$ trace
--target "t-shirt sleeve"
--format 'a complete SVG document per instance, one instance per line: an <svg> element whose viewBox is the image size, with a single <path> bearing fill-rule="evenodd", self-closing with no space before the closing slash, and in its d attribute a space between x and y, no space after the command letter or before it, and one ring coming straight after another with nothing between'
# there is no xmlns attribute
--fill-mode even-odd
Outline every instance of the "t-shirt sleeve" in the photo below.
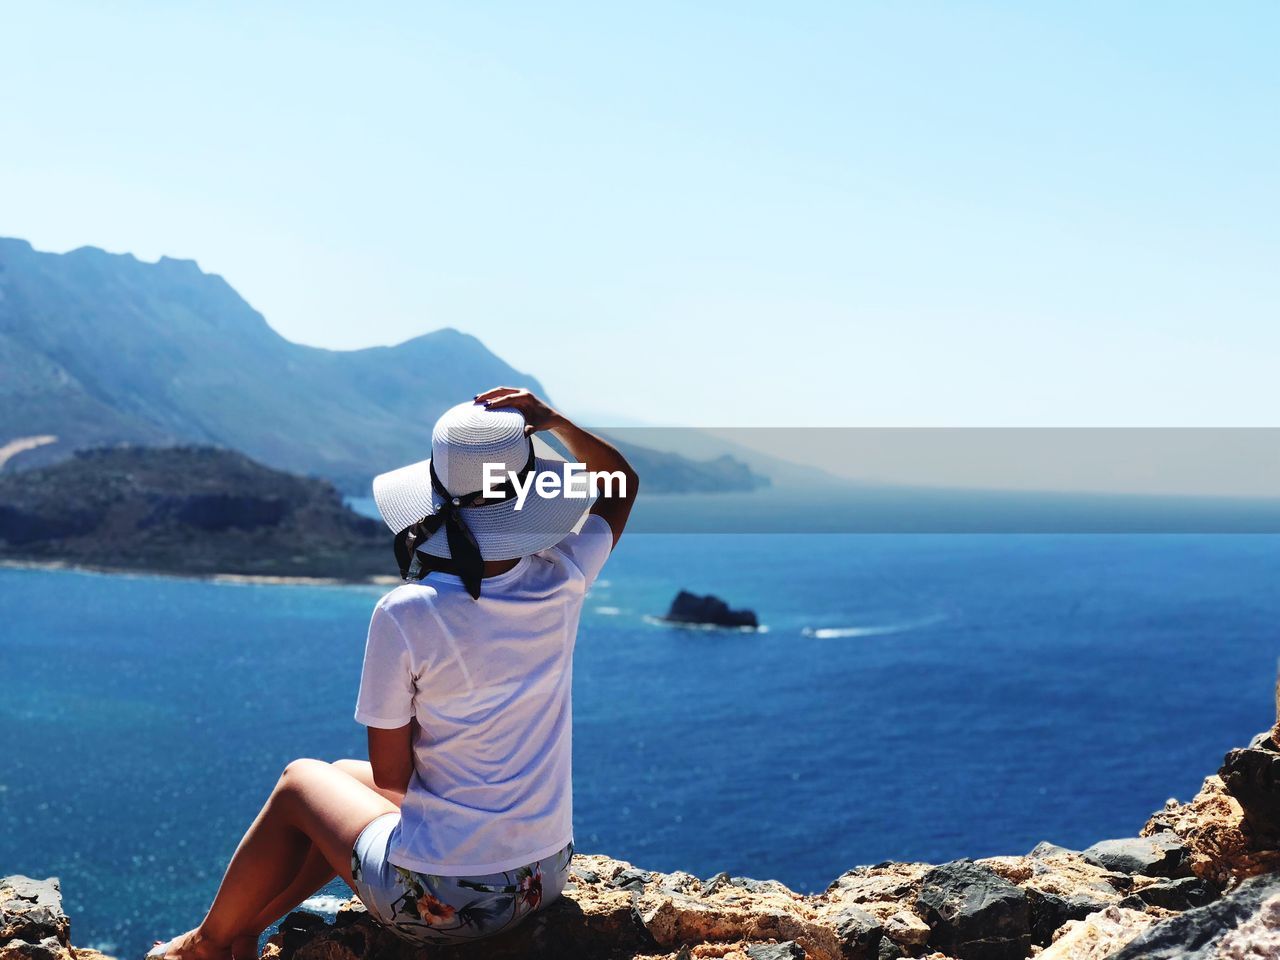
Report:
<svg viewBox="0 0 1280 960"><path fill-rule="evenodd" d="M375 609L370 623L355 716L356 721L369 727L396 729L410 722L414 715L414 700L415 686L408 644L396 620L380 603Z"/></svg>
<svg viewBox="0 0 1280 960"><path fill-rule="evenodd" d="M595 581L608 558L614 545L613 532L607 521L595 514L590 514L578 532L568 535L555 548L561 552L584 573L588 587Z"/></svg>

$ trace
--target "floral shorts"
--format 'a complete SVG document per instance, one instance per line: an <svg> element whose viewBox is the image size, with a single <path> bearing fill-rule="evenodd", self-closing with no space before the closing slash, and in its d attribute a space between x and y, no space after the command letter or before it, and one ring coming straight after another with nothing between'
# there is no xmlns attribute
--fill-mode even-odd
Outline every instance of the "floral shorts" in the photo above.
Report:
<svg viewBox="0 0 1280 960"><path fill-rule="evenodd" d="M387 858L392 833L399 822L399 813L390 813L373 820L357 838L352 854L352 874L357 895L371 915L399 936L416 944L437 944L465 942L491 936L512 928L559 895L568 881L569 865L573 855L572 840L561 851L532 863L499 873L481 876L441 876L419 873L392 864Z"/></svg>

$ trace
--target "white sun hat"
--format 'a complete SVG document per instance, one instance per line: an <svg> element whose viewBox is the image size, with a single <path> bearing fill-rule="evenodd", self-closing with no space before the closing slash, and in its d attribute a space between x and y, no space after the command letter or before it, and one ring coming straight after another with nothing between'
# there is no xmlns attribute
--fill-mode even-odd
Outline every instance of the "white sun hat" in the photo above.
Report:
<svg viewBox="0 0 1280 960"><path fill-rule="evenodd" d="M373 482L373 498L382 517L393 533L399 534L423 520L447 512L451 502L473 537L484 560L513 560L553 546L581 525L595 498L584 473L576 473L574 484L564 484L564 461L550 447L525 435L525 417L515 409L489 409L477 402L465 402L449 409L438 419L432 433L432 457L376 476ZM506 499L469 506L465 503L484 494L486 462L499 483L515 472L525 484L524 470L535 474L522 505L510 492ZM446 530L442 528L416 545L416 550L434 557L452 558ZM553 472L561 483L544 493L538 492L538 475ZM439 485L432 485L432 466Z"/></svg>

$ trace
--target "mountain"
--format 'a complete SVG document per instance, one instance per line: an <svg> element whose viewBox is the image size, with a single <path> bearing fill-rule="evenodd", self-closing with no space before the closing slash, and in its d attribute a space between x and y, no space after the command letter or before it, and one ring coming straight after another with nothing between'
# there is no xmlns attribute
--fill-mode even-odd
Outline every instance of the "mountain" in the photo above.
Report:
<svg viewBox="0 0 1280 960"><path fill-rule="evenodd" d="M204 273L193 261L162 258L154 264L88 247L60 255L35 251L27 241L0 238L0 448L27 437L55 436L58 442L28 446L8 467L53 463L76 450L124 442L149 445L204 444L233 448L273 467L326 477L347 492L365 494L372 475L425 456L434 419L447 407L498 383L543 390L537 380L500 360L476 338L447 328L389 347L334 352L284 340L222 277ZM645 485L652 490L702 489L716 482L732 482L747 490L763 482L738 462L706 464L637 450L655 466Z"/></svg>
<svg viewBox="0 0 1280 960"><path fill-rule="evenodd" d="M0 558L55 562L110 569L135 569L194 575L225 574L326 577L353 581L397 574L390 537L383 523L354 514L330 482L269 469L236 452L217 448L183 447L154 448L121 446L110 449L83 451L55 465L0 475Z"/></svg>
<svg viewBox="0 0 1280 960"><path fill-rule="evenodd" d="M721 428L653 426L632 422L609 426L603 433L620 448L642 447L703 461L714 458L749 464L752 471L767 477L771 486L784 489L845 488L858 482L831 473L814 466L785 458L765 451L784 446L778 440L787 439L793 443L796 431L779 428L757 428L747 427ZM822 441L816 436L822 428L812 430L815 445Z"/></svg>

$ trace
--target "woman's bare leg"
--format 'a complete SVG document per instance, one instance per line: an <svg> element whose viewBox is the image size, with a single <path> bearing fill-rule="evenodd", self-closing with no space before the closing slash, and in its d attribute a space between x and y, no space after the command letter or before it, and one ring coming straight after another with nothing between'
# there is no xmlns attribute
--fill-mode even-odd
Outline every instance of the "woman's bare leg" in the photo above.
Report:
<svg viewBox="0 0 1280 960"><path fill-rule="evenodd" d="M232 945L233 956L238 960L256 959L257 939L269 926L294 909L335 877L336 873L320 849L312 843L292 883L280 893L261 911L245 933L241 934ZM374 782L372 768L369 762L351 759L333 761L332 766L385 798L398 808L403 799L403 793L378 787Z"/></svg>
<svg viewBox="0 0 1280 960"><path fill-rule="evenodd" d="M289 764L255 821L247 831L231 861L213 903L200 926L170 943L167 956L187 960L223 960L230 955L232 942L252 931L261 913L292 885L314 847L329 865L329 870L351 885L350 852L359 833L375 818L398 809L392 801L329 763L316 760L298 760Z"/></svg>

